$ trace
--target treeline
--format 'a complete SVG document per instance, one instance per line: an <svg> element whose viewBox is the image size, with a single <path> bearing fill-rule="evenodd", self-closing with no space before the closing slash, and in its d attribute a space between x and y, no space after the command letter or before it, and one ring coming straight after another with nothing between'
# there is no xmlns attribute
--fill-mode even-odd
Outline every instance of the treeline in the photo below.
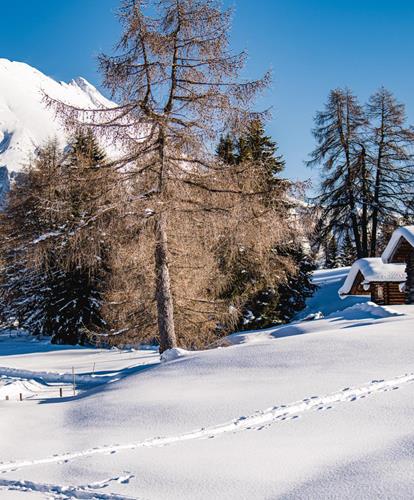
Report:
<svg viewBox="0 0 414 500"><path fill-rule="evenodd" d="M317 142L308 165L320 166L322 180L316 204L320 213L317 235L319 244L324 248L327 262L331 263L343 252L347 266L352 258L375 257L380 253L394 227L412 221L414 213L413 197L414 191L414 129L406 123L405 107L384 87L373 94L365 105L361 105L350 89L334 89L330 94L324 110L317 113L313 132Z"/></svg>
<svg viewBox="0 0 414 500"><path fill-rule="evenodd" d="M222 11L214 1L160 0L149 14L137 1L123 1L120 16L124 29L117 54L99 58L105 83L119 105L99 110L76 109L45 96L72 134L71 147L63 149L53 141L44 146L28 167L20 183L13 186L0 224L2 257L1 290L4 322L17 323L35 334L52 335L54 343L103 342L109 345L159 341L160 351L179 346L190 348L205 346L233 330L268 326L289 321L314 291L309 277L314 266L304 247L306 228L290 195L292 185L280 176L284 166L275 143L266 135L263 126L265 114L251 112L251 100L268 85L268 76L254 82L240 82L237 76L244 63L244 54L231 54L228 49L230 12ZM109 143L118 149L119 158L107 158L99 145ZM208 146L218 142L216 150Z"/></svg>

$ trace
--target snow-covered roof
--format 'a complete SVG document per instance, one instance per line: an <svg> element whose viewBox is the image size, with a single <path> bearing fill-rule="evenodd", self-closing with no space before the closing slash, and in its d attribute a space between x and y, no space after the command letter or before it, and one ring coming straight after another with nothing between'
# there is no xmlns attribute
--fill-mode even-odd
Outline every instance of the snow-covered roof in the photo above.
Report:
<svg viewBox="0 0 414 500"><path fill-rule="evenodd" d="M414 226L412 225L410 226L404 226L399 228L394 231L390 240L381 257L384 263L388 263L391 260L394 253L401 238L404 238L410 245L414 247Z"/></svg>
<svg viewBox="0 0 414 500"><path fill-rule="evenodd" d="M365 283L378 282L402 282L406 281L405 264L387 264L383 262L381 258L363 258L356 261L352 266L343 285L338 291L339 295L345 295L350 293L358 273L359 271L363 275Z"/></svg>

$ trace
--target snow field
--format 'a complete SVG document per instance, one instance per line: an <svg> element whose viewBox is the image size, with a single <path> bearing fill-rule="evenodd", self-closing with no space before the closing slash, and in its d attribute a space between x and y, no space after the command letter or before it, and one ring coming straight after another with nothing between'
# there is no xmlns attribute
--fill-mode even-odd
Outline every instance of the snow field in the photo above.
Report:
<svg viewBox="0 0 414 500"><path fill-rule="evenodd" d="M382 308L369 302L331 310L336 304L343 305L336 293L347 274L342 270L322 273L322 286L313 300L322 306L308 311L314 313L321 309L325 317L258 332L235 334L227 339L227 346L194 353L180 351L169 353L161 364L155 351L142 350L112 351L56 347L40 342L6 338L0 341L0 372L9 382L49 384L62 383L73 365L84 384L76 398L52 399L35 387L36 396L21 402L0 401L0 496L27 495L31 498L235 499L322 498L410 498L414 486L412 413L414 409L414 366L414 312L410 307ZM333 287L337 288L330 304L323 305ZM126 483L114 478L128 478Z"/></svg>

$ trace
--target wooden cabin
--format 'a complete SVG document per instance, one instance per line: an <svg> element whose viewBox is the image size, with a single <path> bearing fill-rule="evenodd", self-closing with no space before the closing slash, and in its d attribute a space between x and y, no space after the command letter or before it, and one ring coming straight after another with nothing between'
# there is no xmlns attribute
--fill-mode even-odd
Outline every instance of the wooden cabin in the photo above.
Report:
<svg viewBox="0 0 414 500"><path fill-rule="evenodd" d="M390 264L385 264L381 258L364 258L356 261L351 268L343 285L338 293L342 297L359 295L364 296L368 296L374 302L380 305L396 305L405 303L405 294L403 288L406 280L405 265L400 263Z"/></svg>
<svg viewBox="0 0 414 500"><path fill-rule="evenodd" d="M382 261L387 265L404 265L406 269L405 298L405 304L414 304L414 226L404 226L395 230L387 246L382 255Z"/></svg>

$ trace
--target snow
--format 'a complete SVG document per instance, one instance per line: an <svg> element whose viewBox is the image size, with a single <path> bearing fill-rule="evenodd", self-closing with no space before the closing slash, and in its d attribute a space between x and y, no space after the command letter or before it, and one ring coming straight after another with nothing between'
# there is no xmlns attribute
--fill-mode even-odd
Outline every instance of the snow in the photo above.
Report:
<svg viewBox="0 0 414 500"><path fill-rule="evenodd" d="M0 336L0 463L0 498L63 498L206 499L399 498L411 498L414 484L412 433L413 394L414 306L382 307L363 300L345 307L337 293L349 269L316 272L315 279L321 286L313 300L314 310L308 305L308 314L323 309L325 317L266 330L232 335L227 340L227 347L217 347L201 352L167 351L162 364L154 349L109 350L53 346L44 341L31 341L26 337ZM5 402L5 386L19 382L18 391L28 383L29 393L21 403L15 395ZM72 366L79 379L76 397L69 393ZM61 399L57 393L61 384L67 391Z"/></svg>
<svg viewBox="0 0 414 500"><path fill-rule="evenodd" d="M190 354L190 352L183 349L177 348L173 348L175 349L170 349L163 352L161 356L161 361L164 362L172 361L178 359L182 357Z"/></svg>
<svg viewBox="0 0 414 500"><path fill-rule="evenodd" d="M0 167L6 167L9 173L21 171L37 148L49 139L55 138L64 146L68 140L62 125L56 117L54 111L45 107L43 100L44 93L55 99L80 108L91 109L99 107L110 107L114 104L107 99L94 87L83 78L79 78L69 83L57 82L29 65L0 58Z"/></svg>
<svg viewBox="0 0 414 500"><path fill-rule="evenodd" d="M404 226L395 230L381 257L384 263L389 263L392 259L394 253L401 238L404 238L410 245L414 247L414 226Z"/></svg>
<svg viewBox="0 0 414 500"><path fill-rule="evenodd" d="M312 282L319 287L318 291L311 298L307 300L307 304L305 309L299 313L295 319L303 320L310 315L321 313L324 317L337 311L341 311L354 305L369 300L369 297L358 297L348 296L342 300L338 295L338 290L343 284L351 268L350 267L316 270Z"/></svg>
<svg viewBox="0 0 414 500"><path fill-rule="evenodd" d="M346 295L350 293L358 273L359 271L363 275L365 283L378 282L405 282L406 280L405 264L385 264L381 258L361 258L354 263L351 268L343 285L338 291L339 295Z"/></svg>

